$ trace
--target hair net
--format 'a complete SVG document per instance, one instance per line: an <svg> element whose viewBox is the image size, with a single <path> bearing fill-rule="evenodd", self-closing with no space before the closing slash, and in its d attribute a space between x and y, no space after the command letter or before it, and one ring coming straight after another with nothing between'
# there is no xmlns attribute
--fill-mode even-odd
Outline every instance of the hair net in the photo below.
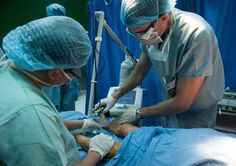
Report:
<svg viewBox="0 0 236 166"><path fill-rule="evenodd" d="M3 40L3 48L7 54L8 58L14 61L17 66L28 71L47 70L61 68L65 69L74 68L78 68L86 64L88 60L89 56L91 52L91 48L90 41L86 32L82 26L76 21L68 17L64 16L56 16L52 17L47 17L37 20L28 23L15 29L7 34L7 35Z"/></svg>
<svg viewBox="0 0 236 166"><path fill-rule="evenodd" d="M47 16L65 16L66 15L66 11L64 7L58 4L54 3L55 4L52 4L46 7Z"/></svg>
<svg viewBox="0 0 236 166"><path fill-rule="evenodd" d="M128 27L132 27L141 26L151 22L159 18L159 15L167 13L173 9L176 3L176 0L122 0L120 16L121 17L121 21Z"/></svg>

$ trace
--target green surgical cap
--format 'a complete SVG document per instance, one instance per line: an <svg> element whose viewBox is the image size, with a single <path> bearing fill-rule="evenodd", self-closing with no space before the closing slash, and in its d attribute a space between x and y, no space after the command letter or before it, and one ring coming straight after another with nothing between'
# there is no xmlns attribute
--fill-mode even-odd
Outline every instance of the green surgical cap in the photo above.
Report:
<svg viewBox="0 0 236 166"><path fill-rule="evenodd" d="M13 30L6 35L3 40L3 50L7 53L7 57L13 61L19 67L28 71L47 70L55 69L60 68L66 69L73 68L78 68L86 64L88 60L91 53L91 44L88 36L86 32L82 26L78 22L71 18L64 16L55 16L51 17L47 17L30 22Z"/></svg>
<svg viewBox="0 0 236 166"><path fill-rule="evenodd" d="M176 2L176 0L122 0L121 6L121 10L120 14L121 20L126 26L130 28L144 25L153 21L159 18L159 15L167 13L174 9Z"/></svg>

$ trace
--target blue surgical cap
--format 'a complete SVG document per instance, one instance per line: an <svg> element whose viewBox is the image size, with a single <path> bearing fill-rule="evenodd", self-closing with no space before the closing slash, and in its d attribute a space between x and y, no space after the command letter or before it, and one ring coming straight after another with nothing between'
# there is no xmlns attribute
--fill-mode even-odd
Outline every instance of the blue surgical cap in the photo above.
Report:
<svg viewBox="0 0 236 166"><path fill-rule="evenodd" d="M159 15L167 13L174 9L175 3L176 5L176 0L122 0L120 16L121 17L121 21L128 27L130 28L144 25L153 21L159 18Z"/></svg>
<svg viewBox="0 0 236 166"><path fill-rule="evenodd" d="M88 60L91 53L91 44L87 34L83 27L79 23L73 19L65 16L55 16L53 17L47 17L30 22L13 30L6 35L3 40L3 48L7 55L9 59L13 60L15 64L19 67L28 71L47 70L61 68L65 69L74 68L78 68L86 64Z"/></svg>
<svg viewBox="0 0 236 166"><path fill-rule="evenodd" d="M47 16L65 16L66 15L66 11L64 7L58 4L54 3L55 4L52 4L46 7Z"/></svg>

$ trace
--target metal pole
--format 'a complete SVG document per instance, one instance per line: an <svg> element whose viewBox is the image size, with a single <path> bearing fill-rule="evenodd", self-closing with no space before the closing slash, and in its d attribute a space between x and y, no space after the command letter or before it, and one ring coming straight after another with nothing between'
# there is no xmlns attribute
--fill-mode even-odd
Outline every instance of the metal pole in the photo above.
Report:
<svg viewBox="0 0 236 166"><path fill-rule="evenodd" d="M95 60L93 64L93 69L91 81L90 94L88 109L88 113L90 117L92 114L92 112L94 101L95 86L96 82L96 72L98 68L99 59L99 55L102 39L103 22L104 18L104 12L100 11L96 11L98 12L95 12L95 16L98 21L98 26L97 37L95 38L96 44L95 56Z"/></svg>
<svg viewBox="0 0 236 166"><path fill-rule="evenodd" d="M104 20L103 18L103 25L107 32L114 42L118 44L118 45L125 54L131 57L131 61L132 61L134 65L138 62L137 61L131 53L127 48L117 36L106 22L105 18Z"/></svg>

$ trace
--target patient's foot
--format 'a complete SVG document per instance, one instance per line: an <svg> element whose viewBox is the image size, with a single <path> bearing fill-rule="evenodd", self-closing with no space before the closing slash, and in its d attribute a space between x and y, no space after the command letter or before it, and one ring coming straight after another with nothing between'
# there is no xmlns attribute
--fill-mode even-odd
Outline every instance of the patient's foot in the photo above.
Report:
<svg viewBox="0 0 236 166"><path fill-rule="evenodd" d="M107 127L109 124L110 123L107 117L103 114L101 114L99 119L95 119L96 122L103 128L107 128Z"/></svg>

